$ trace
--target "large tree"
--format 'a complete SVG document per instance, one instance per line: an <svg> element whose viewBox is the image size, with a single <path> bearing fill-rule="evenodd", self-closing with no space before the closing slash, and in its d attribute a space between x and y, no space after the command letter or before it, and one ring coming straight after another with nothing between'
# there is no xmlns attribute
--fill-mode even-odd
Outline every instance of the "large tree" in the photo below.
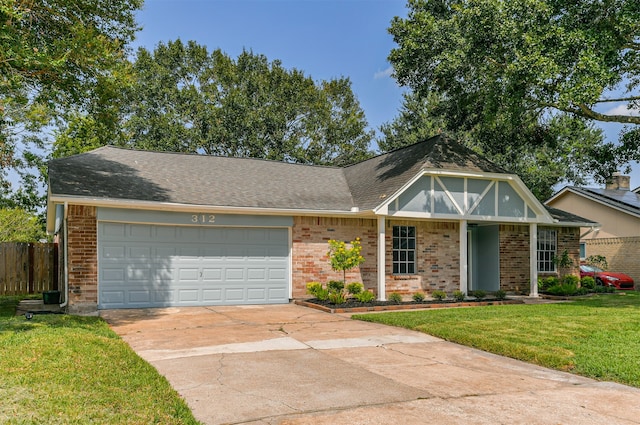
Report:
<svg viewBox="0 0 640 425"><path fill-rule="evenodd" d="M523 0L488 0L466 1L444 0L410 0L408 18L394 18L389 30L398 46L389 54L398 82L409 87L421 98L436 95L442 104L440 110L448 128L474 132L473 140L479 150L484 150L491 156L500 149L516 152L527 150L538 156L538 148L548 152L548 143L565 142L563 149L580 153L581 163L572 164L576 176L591 174L597 180L605 179L617 167L640 158L638 128L640 117L631 113L602 113L606 105L621 104L636 112L640 107L640 2L621 0L587 1ZM593 121L627 123L626 134L616 143L599 143ZM586 135L592 139L584 144L576 138ZM563 179L572 181L570 169ZM509 145L501 148L495 142ZM493 135L493 140L481 139Z"/></svg>
<svg viewBox="0 0 640 425"><path fill-rule="evenodd" d="M134 12L142 6L142 0L0 0L0 101L0 185L4 193L10 193L6 179L6 170L12 167L22 169L39 166L38 155L32 152L33 146L38 151L46 150L47 133L68 110L84 111L95 95L96 87L108 86L108 81L118 77L117 69L126 64L126 46L132 40L137 29Z"/></svg>
<svg viewBox="0 0 640 425"><path fill-rule="evenodd" d="M185 43L179 40L160 44L152 52L140 47L133 64L134 81L121 99L123 105L121 131L110 141L101 140L94 120L86 115L73 120L65 133L58 137L56 155L64 155L92 148L102 143L113 143L141 149L248 157L313 164L329 164L340 165L355 162L369 156L369 145L372 137L363 112L351 89L351 82L345 78L317 82L297 69L286 70L278 60L270 62L265 56L244 51L234 60L218 49L209 54L206 48L193 41ZM79 135L92 136L78 141Z"/></svg>

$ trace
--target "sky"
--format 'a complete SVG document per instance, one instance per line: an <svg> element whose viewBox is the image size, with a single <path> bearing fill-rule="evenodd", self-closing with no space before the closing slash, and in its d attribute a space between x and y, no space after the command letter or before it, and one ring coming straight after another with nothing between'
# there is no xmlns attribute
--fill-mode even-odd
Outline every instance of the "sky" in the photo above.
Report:
<svg viewBox="0 0 640 425"><path fill-rule="evenodd" d="M234 59L245 49L266 56L269 61L280 60L285 69L296 68L317 81L343 77L348 77L352 83L352 89L365 113L370 128L376 130L384 123L392 120L398 114L404 89L398 86L391 76L391 66L386 58L395 45L387 29L394 16L406 17L406 0L147 0L143 10L137 14L138 22L142 27L134 44L151 50L159 43L180 38L183 42L193 40L207 47L209 52L219 48Z"/></svg>
<svg viewBox="0 0 640 425"><path fill-rule="evenodd" d="M352 83L352 89L365 113L370 128L379 134L380 125L391 121L398 115L404 89L398 86L391 74L391 64L386 60L392 48L396 47L388 30L392 19L396 16L404 18L407 14L406 0L146 0L143 10L136 15L141 28L133 47L143 46L151 51L158 43L179 39L183 41L193 40L207 47L210 52L218 48L233 58L237 58L243 49L265 55L269 61L280 60L286 69L296 68L317 81L348 76ZM616 141L622 127L618 125L602 126L609 141ZM640 186L640 165L633 163L631 174L631 189Z"/></svg>

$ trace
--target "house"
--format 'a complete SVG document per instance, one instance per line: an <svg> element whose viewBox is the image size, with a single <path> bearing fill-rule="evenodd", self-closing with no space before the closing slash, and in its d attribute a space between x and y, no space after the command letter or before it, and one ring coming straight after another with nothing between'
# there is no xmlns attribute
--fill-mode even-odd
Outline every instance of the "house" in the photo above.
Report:
<svg viewBox="0 0 640 425"><path fill-rule="evenodd" d="M562 189L547 201L546 205L559 208L565 211L584 214L595 220L600 225L581 228L581 259L593 255L601 255L606 257L610 270L623 272L631 276L635 282L640 282L640 192L640 188L630 191L630 177L615 173L604 188L585 188L569 186Z"/></svg>
<svg viewBox="0 0 640 425"><path fill-rule="evenodd" d="M537 294L537 273L555 273L554 255L565 250L577 259L580 228L594 224L580 217L544 207L518 178L447 137L439 136L344 168L304 165L264 160L139 151L108 147L49 162L48 229L60 239L65 273L64 303L72 313L99 309L238 304L287 303L290 299L306 297L306 282L343 278L329 267L327 252L329 239L351 241L360 237L366 262L347 274L347 281L360 281L383 301L392 291L407 295L417 292L487 290Z"/></svg>

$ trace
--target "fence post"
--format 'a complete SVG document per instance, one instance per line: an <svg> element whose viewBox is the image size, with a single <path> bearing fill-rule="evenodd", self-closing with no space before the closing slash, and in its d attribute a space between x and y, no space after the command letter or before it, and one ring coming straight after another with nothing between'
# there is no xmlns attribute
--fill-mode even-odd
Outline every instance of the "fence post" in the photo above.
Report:
<svg viewBox="0 0 640 425"><path fill-rule="evenodd" d="M31 242L28 245L28 290L29 294L34 294L34 246Z"/></svg>

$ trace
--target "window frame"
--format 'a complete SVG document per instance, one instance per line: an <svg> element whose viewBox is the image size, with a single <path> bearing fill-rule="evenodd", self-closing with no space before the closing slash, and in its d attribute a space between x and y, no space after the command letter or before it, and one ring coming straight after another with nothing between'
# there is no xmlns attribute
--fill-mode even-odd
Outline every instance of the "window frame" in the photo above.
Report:
<svg viewBox="0 0 640 425"><path fill-rule="evenodd" d="M558 233L556 229L550 228L539 228L537 232L537 245L536 250L537 256L536 261L538 273L557 273L557 267L554 260L557 255L558 244L557 240Z"/></svg>
<svg viewBox="0 0 640 425"><path fill-rule="evenodd" d="M416 226L401 225L397 226L394 225L392 229L392 275L416 275L416 253L417 249Z"/></svg>

